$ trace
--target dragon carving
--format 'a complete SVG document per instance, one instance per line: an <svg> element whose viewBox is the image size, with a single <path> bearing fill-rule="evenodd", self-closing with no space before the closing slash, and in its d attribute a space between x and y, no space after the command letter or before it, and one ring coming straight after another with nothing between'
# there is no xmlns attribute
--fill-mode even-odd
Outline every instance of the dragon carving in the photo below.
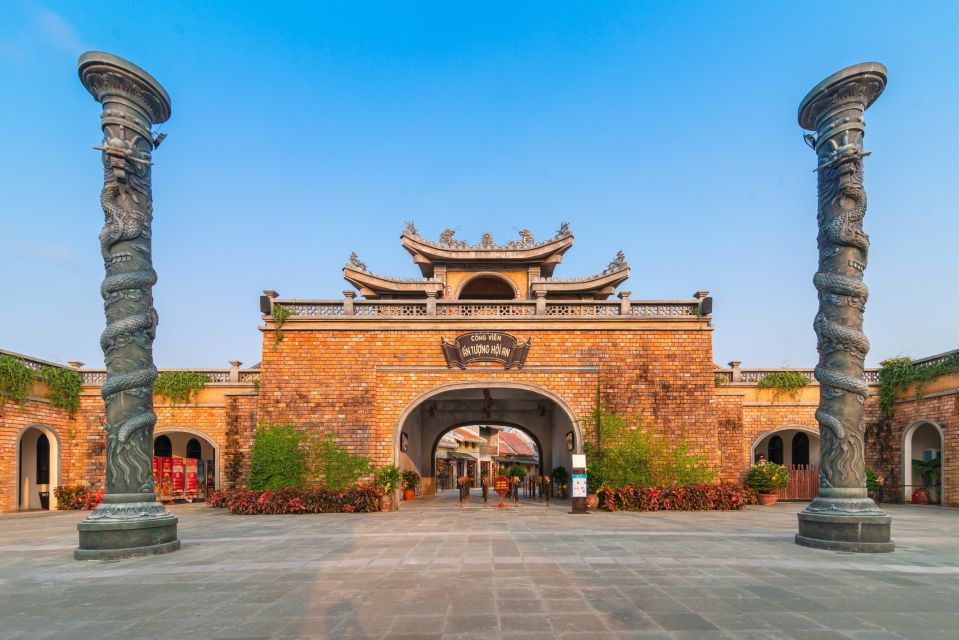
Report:
<svg viewBox="0 0 959 640"><path fill-rule="evenodd" d="M151 258L152 197L150 179L152 141L119 125L105 126L105 141L101 148L105 172L100 201L106 220L99 236L106 274L101 286L107 325L100 338L108 373L100 391L107 408L107 490L112 493L153 493L152 459L149 454L152 447L152 430L158 420L152 406L152 391L157 372L152 359L152 348L158 317L153 305L152 288L157 280Z"/></svg>
<svg viewBox="0 0 959 640"><path fill-rule="evenodd" d="M868 256L869 240L862 227L868 200L863 187L863 177L861 135L852 140L848 129L835 138L826 140L819 147L819 207L818 212L820 265L813 282L819 293L820 307L814 321L820 360L814 374L821 387L821 402L815 414L823 435L821 457L822 471L819 484L824 487L864 486L864 405L869 392L868 385L861 374L870 343L862 330L862 318L869 292L862 279ZM848 394L855 398L852 404L845 400Z"/></svg>

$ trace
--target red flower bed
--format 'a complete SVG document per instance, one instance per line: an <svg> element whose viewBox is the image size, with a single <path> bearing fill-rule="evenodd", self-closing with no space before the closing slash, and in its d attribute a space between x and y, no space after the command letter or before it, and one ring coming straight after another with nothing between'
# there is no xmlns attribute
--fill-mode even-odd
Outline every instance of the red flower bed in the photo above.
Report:
<svg viewBox="0 0 959 640"><path fill-rule="evenodd" d="M104 490L101 489L95 492L90 490L83 484L71 486L59 486L54 489L54 494L57 500L57 510L93 510L102 502Z"/></svg>
<svg viewBox="0 0 959 640"><path fill-rule="evenodd" d="M683 511L732 510L742 509L746 504L756 504L756 495L754 491L740 484L691 484L672 487L651 487L629 486L618 489L604 487L599 492L601 506L611 511L656 511L660 510Z"/></svg>
<svg viewBox="0 0 959 640"><path fill-rule="evenodd" d="M208 502L211 507L228 509L231 513L244 515L261 514L336 513L369 512L379 511L379 499L382 493L379 489L368 485L358 485L342 489L314 488L304 489L292 488L258 491L246 489L215 491L208 496Z"/></svg>

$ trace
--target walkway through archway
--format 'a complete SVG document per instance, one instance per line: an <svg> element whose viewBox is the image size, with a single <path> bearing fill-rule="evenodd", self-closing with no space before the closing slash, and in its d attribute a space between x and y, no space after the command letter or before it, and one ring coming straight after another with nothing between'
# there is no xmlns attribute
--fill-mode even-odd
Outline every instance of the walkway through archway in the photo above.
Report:
<svg viewBox="0 0 959 640"><path fill-rule="evenodd" d="M422 476L421 493L426 496L436 492L434 458L436 447L442 436L453 428L465 425L480 425L518 428L530 436L538 446L540 469L547 473L557 466L571 468L571 455L582 450L582 437L580 428L567 404L559 397L544 389L530 385L500 382L496 383L468 383L449 385L435 389L412 402L398 419L394 435L394 459L401 470L413 469Z"/></svg>
<svg viewBox="0 0 959 640"><path fill-rule="evenodd" d="M183 498L190 499L202 499L212 490L219 488L220 464L219 448L212 438L197 430L179 427L171 427L154 430L154 450L156 490L161 499L172 500ZM177 460L182 461L183 467L178 469L174 466ZM196 474L195 478L190 478L190 474ZM183 474L178 479L177 474Z"/></svg>

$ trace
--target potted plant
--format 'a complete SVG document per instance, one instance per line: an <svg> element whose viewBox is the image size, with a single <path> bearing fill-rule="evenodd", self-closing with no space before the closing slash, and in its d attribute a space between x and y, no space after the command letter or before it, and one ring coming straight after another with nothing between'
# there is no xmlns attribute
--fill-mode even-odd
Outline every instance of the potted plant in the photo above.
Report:
<svg viewBox="0 0 959 640"><path fill-rule="evenodd" d="M389 465L381 468L377 471L376 478L376 485L384 492L380 498L380 511L393 511L394 505L393 492L399 484L401 473L398 467L394 465Z"/></svg>
<svg viewBox="0 0 959 640"><path fill-rule="evenodd" d="M911 498L912 503L938 503L940 500L940 489L939 485L941 474L941 456L928 461L913 459L913 474L918 473L921 478L922 486L914 491Z"/></svg>
<svg viewBox="0 0 959 640"><path fill-rule="evenodd" d="M414 500L415 494L415 490L420 482L421 479L418 473L414 470L409 470L402 472L402 484L404 491L404 501L410 501Z"/></svg>
<svg viewBox="0 0 959 640"><path fill-rule="evenodd" d="M604 480L599 462L594 463L591 461L587 463L587 491L586 506L588 511L597 511L599 506L599 491L604 484Z"/></svg>
<svg viewBox="0 0 959 640"><path fill-rule="evenodd" d="M753 465L749 470L745 484L756 491L758 495L759 503L764 506L770 506L776 503L778 497L775 492L786 486L789 481L789 475L787 469L783 466L770 461L765 461Z"/></svg>
<svg viewBox="0 0 959 640"><path fill-rule="evenodd" d="M568 485L569 477L568 471L563 466L559 466L554 468L551 475L557 490L557 497L563 500L566 496L565 493Z"/></svg>

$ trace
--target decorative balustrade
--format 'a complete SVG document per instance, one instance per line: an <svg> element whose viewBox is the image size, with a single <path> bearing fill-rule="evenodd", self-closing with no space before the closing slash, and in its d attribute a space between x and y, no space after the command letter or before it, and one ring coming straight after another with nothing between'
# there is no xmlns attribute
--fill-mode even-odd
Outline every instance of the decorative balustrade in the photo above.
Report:
<svg viewBox="0 0 959 640"><path fill-rule="evenodd" d="M283 306L290 311L290 318L313 319L338 319L343 317L372 318L439 318L448 319L471 318L550 318L554 319L587 317L592 318L606 318L619 317L631 319L654 320L709 318L700 314L700 303L696 300L662 301L633 301L626 299L619 301L516 300L509 301L413 300L323 300L273 299L272 303Z"/></svg>
<svg viewBox="0 0 959 640"><path fill-rule="evenodd" d="M161 373L165 371L193 371L205 374L209 377L207 384L216 385L243 384L254 384L259 378L260 370L245 370L237 371L227 368L219 368L215 369L159 369ZM106 373L104 369L84 369L79 371L83 379L83 385L101 386L105 381Z"/></svg>
<svg viewBox="0 0 959 640"><path fill-rule="evenodd" d="M815 384L814 369L808 368L744 369L738 367L734 369L726 369L714 370L714 374L717 379L722 378L728 383L756 384L770 374L782 371L792 371L800 373ZM866 369L862 378L871 384L877 384L879 380L879 369Z"/></svg>

